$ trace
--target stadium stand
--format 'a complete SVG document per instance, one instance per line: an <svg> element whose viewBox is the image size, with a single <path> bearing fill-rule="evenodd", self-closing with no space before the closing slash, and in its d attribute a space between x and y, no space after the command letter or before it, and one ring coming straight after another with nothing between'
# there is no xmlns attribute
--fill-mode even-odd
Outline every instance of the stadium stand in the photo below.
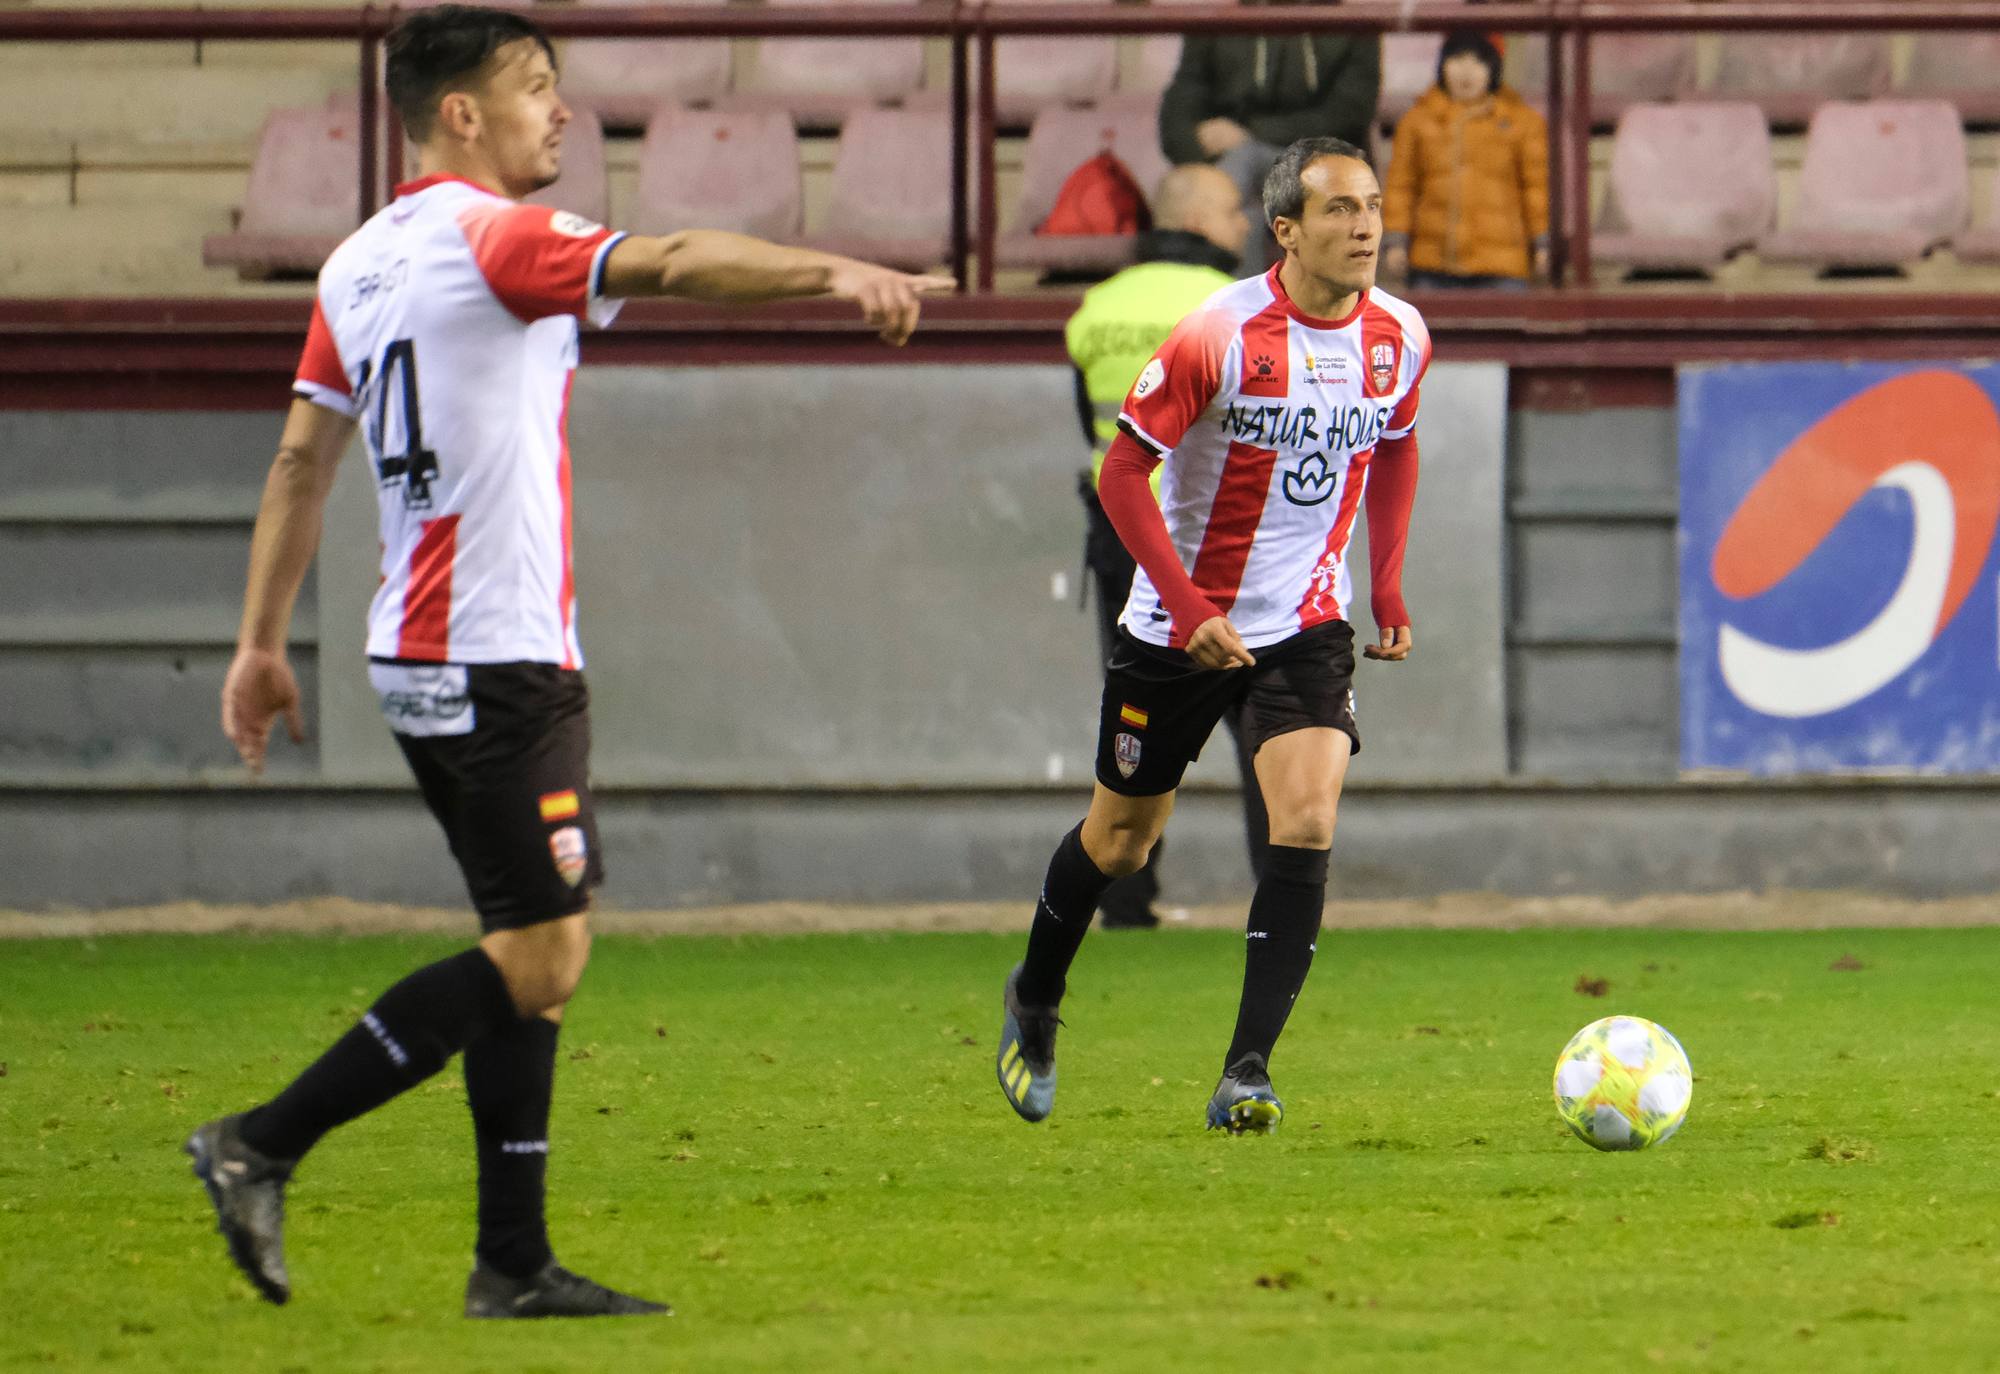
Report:
<svg viewBox="0 0 2000 1374"><path fill-rule="evenodd" d="M1710 100L1747 100L1759 105L1773 124L1787 126L1805 125L1819 106L1830 100L1868 100L1888 92L1892 66L1892 41L1887 34L1731 34L1721 43L1714 81L1702 94Z"/></svg>
<svg viewBox="0 0 2000 1374"><path fill-rule="evenodd" d="M210 267L233 267L249 279L315 272L342 238L353 229L359 214L358 104L354 95L342 92L316 107L274 110L264 122L235 231L204 239L201 260ZM579 107L565 133L562 180L530 200L570 210L602 223L610 214L604 135L596 115ZM414 167L414 152L406 149L405 166Z"/></svg>
<svg viewBox="0 0 2000 1374"><path fill-rule="evenodd" d="M1736 251L1750 246L1771 227L1777 196L1770 136L1762 111L1749 103L1692 103L1631 105L1621 118L1613 141L1605 205L1593 233L1592 256L1605 265L1655 271L1712 271Z"/></svg>
<svg viewBox="0 0 2000 1374"><path fill-rule="evenodd" d="M914 269L935 266L947 257L951 215L950 120L944 113L919 110L865 110L856 112L843 126L832 170L825 233L809 237L814 246Z"/></svg>
<svg viewBox="0 0 2000 1374"><path fill-rule="evenodd" d="M1900 97L1910 99L1942 99L1954 104L1968 123L1976 125L2000 125L2000 33L1920 33L1911 36L1905 74L1896 91Z"/></svg>
<svg viewBox="0 0 2000 1374"><path fill-rule="evenodd" d="M1696 87L1698 46L1693 34L1604 34L1591 39L1591 116L1594 127L1614 126L1627 108L1640 103L1656 103L1686 98ZM1527 102L1546 114L1548 71L1548 44L1545 38L1522 36L1510 41L1507 52L1507 80Z"/></svg>
<svg viewBox="0 0 2000 1374"><path fill-rule="evenodd" d="M1377 112L1378 123L1391 128L1435 82L1444 35L1439 33L1389 33L1382 38L1381 81Z"/></svg>
<svg viewBox="0 0 2000 1374"><path fill-rule="evenodd" d="M765 38L756 43L745 73L727 102L731 108L788 110L801 125L814 128L837 127L854 109L899 102L918 90L924 73L924 43L920 38ZM843 3L898 4L902 0L771 0L778 5L812 6Z"/></svg>
<svg viewBox="0 0 2000 1374"><path fill-rule="evenodd" d="M1131 261L1133 238L1119 235L1043 235L1032 232L1049 214L1066 179L1078 166L1105 150L1121 160L1149 197L1170 168L1159 147L1156 102L1106 105L1093 110L1047 110L1034 120L1026 144L1015 233L1003 234L996 246L996 262L1002 267L1064 272L1110 272Z"/></svg>
<svg viewBox="0 0 2000 1374"><path fill-rule="evenodd" d="M568 42L563 51L563 90L572 101L591 106L607 126L622 131L642 130L657 108L666 104L707 104L722 96L729 86L732 56L728 39L587 39ZM593 6L644 6L653 0L578 0L581 4ZM704 0L662 0L668 4L701 4Z"/></svg>
<svg viewBox="0 0 2000 1374"><path fill-rule="evenodd" d="M1118 46L1112 37L1009 37L996 41L996 108L999 122L1006 127L1026 127L1043 110L1060 106L1093 104L1112 94L1118 65ZM993 0L998 5L1024 5L1067 2L1063 0Z"/></svg>
<svg viewBox="0 0 2000 1374"><path fill-rule="evenodd" d="M1824 104L1811 120L1800 184L1798 210L1790 226L1759 241L1759 252L1767 261L1799 263L1825 268L1896 269L1906 267L1961 232L1967 224L1970 192L1965 134L1956 109L1942 101L1873 101Z"/></svg>
<svg viewBox="0 0 2000 1374"><path fill-rule="evenodd" d="M798 239L804 227L799 142L790 114L785 112L661 110L649 124L640 156L636 197L627 219L634 232L663 233L691 227L716 228L787 241Z"/></svg>

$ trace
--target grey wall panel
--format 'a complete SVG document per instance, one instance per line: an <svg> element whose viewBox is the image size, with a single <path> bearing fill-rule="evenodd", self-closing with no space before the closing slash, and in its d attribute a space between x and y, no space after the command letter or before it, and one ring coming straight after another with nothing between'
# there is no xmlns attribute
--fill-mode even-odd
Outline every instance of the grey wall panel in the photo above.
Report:
<svg viewBox="0 0 2000 1374"><path fill-rule="evenodd" d="M1099 683L1092 624L1074 603L1083 525L1073 477L1083 458L1067 372L1047 367L591 368L579 374L572 406L579 624L594 694L600 779L641 785L1018 785L1088 778ZM1503 368L1439 365L1427 379L1423 423L1425 466L1406 581L1423 648L1408 666L1367 665L1361 684L1372 777L1498 776L1505 768L1500 596ZM324 743L328 777L393 783L403 776L359 667L362 611L377 582L373 495L363 464L350 457L336 491L321 558ZM1191 777L1223 780L1233 772L1229 749L1218 744Z"/></svg>
<svg viewBox="0 0 2000 1374"><path fill-rule="evenodd" d="M1612 409L1582 412L1516 411L1511 416L1510 450L1512 469L1511 493L1517 497L1535 498L1597 493L1618 496L1646 495L1670 504L1677 499L1677 419L1671 407Z"/></svg>
<svg viewBox="0 0 2000 1374"><path fill-rule="evenodd" d="M170 411L0 412L0 514L62 516L84 510L135 515L181 515L192 511L218 518L252 518L282 428L282 393L272 413Z"/></svg>
<svg viewBox="0 0 2000 1374"><path fill-rule="evenodd" d="M171 777L238 768L233 750L220 731L219 692L231 653L227 646L200 648L0 647L0 775L101 773L110 776ZM270 766L274 774L303 777L317 772L318 744L311 740L302 748L286 742L273 745ZM304 698L308 726L313 719L316 659L310 648L290 655Z"/></svg>
<svg viewBox="0 0 2000 1374"><path fill-rule="evenodd" d="M1417 500L1412 516L1404 580L1415 651L1404 664L1358 662L1355 689L1365 751L1356 775L1399 781L1496 778L1506 774L1504 508L1507 371L1496 364L1437 364L1425 376L1419 427L1421 468ZM1360 643L1373 640L1377 629L1369 608L1367 531L1362 521L1350 557L1357 589L1352 616Z"/></svg>
<svg viewBox="0 0 2000 1374"><path fill-rule="evenodd" d="M149 643L233 643L238 629L249 547L247 526L184 526L50 525L0 526L0 586L9 589L6 603L0 606L0 641L72 639ZM295 628L303 627L307 641L316 618L314 580L309 574L299 600Z"/></svg>
<svg viewBox="0 0 2000 1374"><path fill-rule="evenodd" d="M1519 752L1517 772L1528 777L1622 778L1672 775L1677 743L1677 688L1673 648L1585 648L1517 648L1514 655L1512 702Z"/></svg>
<svg viewBox="0 0 2000 1374"><path fill-rule="evenodd" d="M1516 527L1517 629L1531 636L1611 635L1626 637L1675 635L1677 603L1674 530L1671 525L1564 521L1559 523L1522 523Z"/></svg>

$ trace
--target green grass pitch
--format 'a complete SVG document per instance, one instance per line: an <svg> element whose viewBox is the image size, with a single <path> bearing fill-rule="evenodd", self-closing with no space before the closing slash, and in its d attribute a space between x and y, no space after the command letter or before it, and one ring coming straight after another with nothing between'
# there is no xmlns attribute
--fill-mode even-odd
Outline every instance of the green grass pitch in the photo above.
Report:
<svg viewBox="0 0 2000 1374"><path fill-rule="evenodd" d="M191 1126L272 1092L404 970L456 947L440 939L128 938L0 946L0 1277L0 1367L38 1370L339 1371L850 1371L1109 1370L1994 1369L2000 1356L2000 1047L1994 930L1763 934L1330 932L1273 1069L1290 1114L1277 1137L1232 1139L1200 1129L1235 1007L1240 936L1173 930L1091 938L1073 975L1056 1116L1032 1128L1009 1113L992 1078L999 985L1023 940L983 935L602 939L565 1033L553 1136L551 1223L559 1255L580 1271L677 1304L669 1322L468 1323L456 1315L471 1244L470 1130L455 1069L323 1143L290 1192L291 1306L265 1306L232 1271L178 1145ZM1548 1097L1554 1056L1579 1025L1615 1010L1657 1018L1683 1039L1698 1075L1689 1125L1657 1152L1599 1156L1565 1134ZM1608 980L1607 997L1579 993L1578 978Z"/></svg>

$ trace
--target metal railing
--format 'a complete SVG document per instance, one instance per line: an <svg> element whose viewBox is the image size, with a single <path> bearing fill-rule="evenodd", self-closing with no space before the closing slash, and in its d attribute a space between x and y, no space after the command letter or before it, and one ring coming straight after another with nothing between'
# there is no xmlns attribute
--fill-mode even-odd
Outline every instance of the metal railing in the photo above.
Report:
<svg viewBox="0 0 2000 1374"><path fill-rule="evenodd" d="M537 4L531 15L553 38L917 37L946 40L950 47L949 109L952 121L950 261L961 292L993 290L997 205L995 45L1003 37L1435 31L1465 27L1549 37L1547 102L1552 154L1551 211L1556 286L1591 283L1589 177L1590 36L1600 33L1682 31L1976 30L2000 27L2000 7L1991 0L1472 0L1348 0L1344 3L1150 7L1100 4L998 5L921 0L907 7L592 9ZM0 42L143 40L351 40L358 46L360 215L370 216L400 175L402 144L379 84L382 41L407 12L373 5L361 8L284 10L122 9L0 11Z"/></svg>

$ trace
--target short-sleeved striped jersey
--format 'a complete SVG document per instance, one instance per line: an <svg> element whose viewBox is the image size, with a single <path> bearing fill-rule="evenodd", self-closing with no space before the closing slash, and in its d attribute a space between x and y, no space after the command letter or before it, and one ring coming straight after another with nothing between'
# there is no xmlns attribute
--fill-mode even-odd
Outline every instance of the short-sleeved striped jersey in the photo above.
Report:
<svg viewBox="0 0 2000 1374"><path fill-rule="evenodd" d="M1317 623L1344 617L1352 594L1346 555L1376 444L1408 435L1415 424L1421 379L1432 355L1430 337L1418 311L1406 302L1371 288L1343 320L1307 317L1288 298L1274 270L1224 287L1179 325L1138 377L1120 416L1120 427L1165 461L1160 500L1173 545L1199 591L1229 618L1249 648L1278 643ZM1197 626L1176 625L1143 567L1136 576L1121 622L1134 636L1156 645L1182 647Z"/></svg>
<svg viewBox="0 0 2000 1374"><path fill-rule="evenodd" d="M579 667L571 545L571 468L565 427L581 317L606 325L619 306L600 297L604 259L621 236L570 213L511 201L460 178L436 175L397 187L394 201L340 244L324 266L296 386L298 395L360 421L378 489L382 580L370 610L367 650L371 657L458 663L529 661Z"/></svg>

